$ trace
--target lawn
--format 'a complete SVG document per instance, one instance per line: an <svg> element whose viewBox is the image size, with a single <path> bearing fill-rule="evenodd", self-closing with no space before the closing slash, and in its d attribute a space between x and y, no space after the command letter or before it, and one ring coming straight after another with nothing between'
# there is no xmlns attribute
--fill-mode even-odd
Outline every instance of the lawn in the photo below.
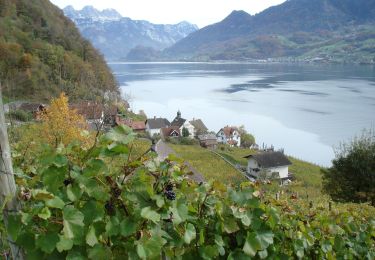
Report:
<svg viewBox="0 0 375 260"><path fill-rule="evenodd" d="M288 157L292 164L289 168L289 171L294 174L296 180L291 184L285 187L280 188L278 185L266 186L264 187L270 192L276 192L281 189L281 190L288 191L288 193L298 193L299 196L310 199L316 199L316 200L327 197L321 193L321 188L322 190L321 167L301 160L296 159L292 157ZM240 164L246 167L247 163L247 159L244 158L245 156L256 153L256 151L242 148L224 146L220 146L216 151L234 164Z"/></svg>
<svg viewBox="0 0 375 260"><path fill-rule="evenodd" d="M228 184L232 183L237 184L247 180L235 169L223 160L208 150L201 147L197 145L176 145L168 144L178 155L188 162L199 172L203 175L206 180L216 180Z"/></svg>

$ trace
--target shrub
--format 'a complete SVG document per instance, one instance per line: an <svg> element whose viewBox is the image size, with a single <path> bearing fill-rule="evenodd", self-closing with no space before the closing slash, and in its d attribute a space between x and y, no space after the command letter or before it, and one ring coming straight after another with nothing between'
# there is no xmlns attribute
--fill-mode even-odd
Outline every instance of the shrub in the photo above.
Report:
<svg viewBox="0 0 375 260"><path fill-rule="evenodd" d="M15 120L25 122L31 121L33 119L33 115L30 113L23 110L13 110L8 113L7 112L7 117L11 119L11 120Z"/></svg>
<svg viewBox="0 0 375 260"><path fill-rule="evenodd" d="M323 171L323 190L327 193L336 201L353 202L365 202L369 201L375 207L375 133L372 129L371 131L364 131L362 135L347 143L342 144L336 153L336 158L332 161L333 165L328 169Z"/></svg>

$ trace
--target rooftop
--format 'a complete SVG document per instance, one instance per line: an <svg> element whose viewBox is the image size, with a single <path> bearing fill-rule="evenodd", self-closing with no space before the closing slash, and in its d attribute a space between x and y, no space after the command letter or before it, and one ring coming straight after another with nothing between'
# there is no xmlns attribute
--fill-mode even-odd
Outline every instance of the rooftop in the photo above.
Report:
<svg viewBox="0 0 375 260"><path fill-rule="evenodd" d="M289 160L283 153L279 152L262 152L262 153L251 155L249 155L243 158L252 158L257 161L260 166L264 168L276 167L281 166L287 166L292 164Z"/></svg>

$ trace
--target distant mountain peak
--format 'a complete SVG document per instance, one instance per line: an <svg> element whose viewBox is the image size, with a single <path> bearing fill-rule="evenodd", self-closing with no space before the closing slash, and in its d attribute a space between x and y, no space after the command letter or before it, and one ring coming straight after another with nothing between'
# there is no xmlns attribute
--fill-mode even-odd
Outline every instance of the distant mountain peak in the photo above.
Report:
<svg viewBox="0 0 375 260"><path fill-rule="evenodd" d="M223 20L224 22L239 23L243 23L251 19L252 17L251 15L246 12L242 10L234 10Z"/></svg>
<svg viewBox="0 0 375 260"><path fill-rule="evenodd" d="M109 20L119 20L123 17L122 16L119 12L114 9L105 9L101 11L90 5L84 7L80 10L76 10L73 6L70 5L66 7L63 10L66 15L73 20L82 19L90 19L96 21L100 20L104 21Z"/></svg>
<svg viewBox="0 0 375 260"><path fill-rule="evenodd" d="M227 17L229 17L233 16L231 17L238 16L236 17L241 16L252 16L246 12L242 10L233 10L229 16Z"/></svg>

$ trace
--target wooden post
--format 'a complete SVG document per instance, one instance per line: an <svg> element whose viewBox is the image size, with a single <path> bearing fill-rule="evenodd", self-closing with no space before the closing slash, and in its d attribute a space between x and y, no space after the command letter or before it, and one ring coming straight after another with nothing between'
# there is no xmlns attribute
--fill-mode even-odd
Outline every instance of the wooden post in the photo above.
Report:
<svg viewBox="0 0 375 260"><path fill-rule="evenodd" d="M6 227L8 223L8 216L15 213L19 210L19 204L17 200L16 193L16 186L14 178L11 156L10 148L8 139L7 130L4 113L4 109L2 99L2 94L1 83L0 86L0 155L1 153L0 162L0 206L5 205L4 209L2 213L4 218L4 223ZM23 253L21 249L16 245L9 235L8 239L13 259L18 260L23 260Z"/></svg>

